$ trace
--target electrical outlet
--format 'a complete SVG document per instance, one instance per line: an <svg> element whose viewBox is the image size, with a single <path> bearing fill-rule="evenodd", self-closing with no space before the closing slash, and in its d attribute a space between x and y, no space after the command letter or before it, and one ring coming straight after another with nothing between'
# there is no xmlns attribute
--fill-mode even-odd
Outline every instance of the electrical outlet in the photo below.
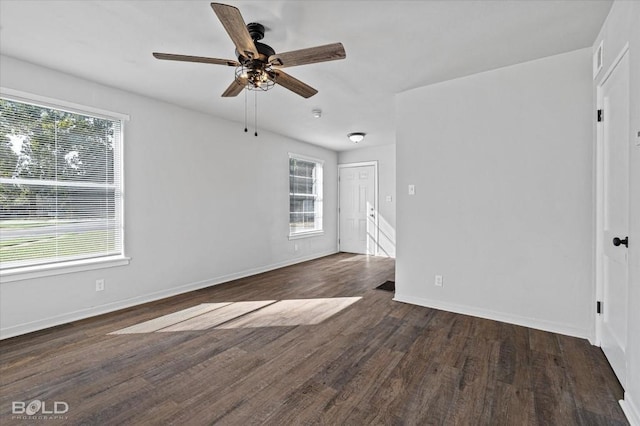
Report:
<svg viewBox="0 0 640 426"><path fill-rule="evenodd" d="M294 251L296 251L297 253L298 249L298 244L296 243L294 243Z"/></svg>
<svg viewBox="0 0 640 426"><path fill-rule="evenodd" d="M95 288L97 292L99 291L103 291L105 288L105 280L103 279L97 279L95 283Z"/></svg>
<svg viewBox="0 0 640 426"><path fill-rule="evenodd" d="M441 275L435 275L434 285L437 286L442 287L443 285L443 276Z"/></svg>

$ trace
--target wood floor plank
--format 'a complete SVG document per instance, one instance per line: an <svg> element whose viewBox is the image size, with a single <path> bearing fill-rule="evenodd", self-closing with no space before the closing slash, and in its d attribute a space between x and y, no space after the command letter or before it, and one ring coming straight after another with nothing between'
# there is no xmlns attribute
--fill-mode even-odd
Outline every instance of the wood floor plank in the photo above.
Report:
<svg viewBox="0 0 640 426"><path fill-rule="evenodd" d="M612 408L612 402L623 398L623 394L615 376L611 371L611 367L607 364L600 349L577 344L578 339L566 336L558 336L560 351L567 360L567 367L568 385L579 410L587 419L601 415L615 421L625 421L621 411ZM595 387L601 388L603 392L596 394L589 391Z"/></svg>
<svg viewBox="0 0 640 426"><path fill-rule="evenodd" d="M534 393L535 412L539 423L552 424L560 424L569 420L575 421L577 416L577 412L574 400L569 394L568 383L568 378L565 373L566 369L566 361L559 356L535 351L532 354L532 378Z"/></svg>
<svg viewBox="0 0 640 426"><path fill-rule="evenodd" d="M534 395L532 391L520 389L513 385L501 382L497 382L492 390L492 397L487 400L487 407L482 418L484 424L507 425L532 425L538 423L535 414ZM567 424L571 423L567 418ZM553 424L551 423L541 423L544 424Z"/></svg>
<svg viewBox="0 0 640 426"><path fill-rule="evenodd" d="M3 426L34 423L11 417L11 401L67 401L70 407L63 424L137 425L160 424L191 425L228 424L309 425L313 424L376 425L628 425L617 402L623 392L600 350L585 340L393 301L393 293L374 289L383 282L394 279L394 260L342 253L322 258L19 337L0 341L0 422ZM202 307L223 303L230 304L209 310ZM129 333L109 334L127 328Z"/></svg>
<svg viewBox="0 0 640 426"><path fill-rule="evenodd" d="M539 330L531 329L529 333L529 341L530 349L534 351L541 352L545 352L551 354L559 354L560 350L557 339L555 334L548 332Z"/></svg>
<svg viewBox="0 0 640 426"><path fill-rule="evenodd" d="M265 418L280 405L274 404L274 398L265 398L264 395L276 396L275 400L294 385L301 382L301 378L309 377L329 360L328 356L335 353L335 348L345 348L349 345L346 338L335 340L333 348L326 344L327 335L318 335L310 333L308 327L303 331L302 326L291 332L296 334L296 339L290 340L278 350L279 356L275 358L265 359L263 363L252 370L251 373L238 378L233 384L233 392L229 392L227 387L221 394L220 389L211 391L216 395L214 399L207 393L194 395L183 405L185 411L172 420L179 424L198 423L207 421L207 413L198 412L197 408L206 403L211 411L216 414L212 421L220 421L222 417L233 415L234 411L241 410L253 418Z"/></svg>
<svg viewBox="0 0 640 426"><path fill-rule="evenodd" d="M382 384L396 367L404 355L404 353L385 349L376 352L373 357L369 359L352 379L341 388L323 407L318 422L324 424L337 424L350 416L356 408L370 410L369 403L373 396L380 391ZM358 412L355 417L361 417Z"/></svg>

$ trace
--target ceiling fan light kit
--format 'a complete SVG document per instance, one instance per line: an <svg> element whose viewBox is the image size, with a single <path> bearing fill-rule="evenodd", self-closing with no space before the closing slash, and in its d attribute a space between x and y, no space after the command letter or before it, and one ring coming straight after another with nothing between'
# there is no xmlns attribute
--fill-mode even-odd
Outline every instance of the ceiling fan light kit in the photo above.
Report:
<svg viewBox="0 0 640 426"><path fill-rule="evenodd" d="M272 66L268 61L271 56L275 55L275 50L266 44L258 42L264 37L265 27L258 23L248 23L246 27L258 54L257 57L251 52L246 52L242 55L236 48L235 52L240 65L236 67L235 77L236 83L243 86L249 90L259 90L266 91L274 87L277 76L273 73Z"/></svg>
<svg viewBox="0 0 640 426"><path fill-rule="evenodd" d="M264 37L265 27L258 23L252 23L246 24L239 10L233 6L215 2L210 5L220 21L234 44L237 60L222 59L154 52L153 55L156 59L190 62L206 63L236 67L234 79L227 89L223 92L222 97L236 97L243 89L265 91L279 85L307 99L316 94L317 90L303 82L284 72L282 68L342 59L347 57L342 43L336 43L297 50L277 54L273 48L259 41Z"/></svg>

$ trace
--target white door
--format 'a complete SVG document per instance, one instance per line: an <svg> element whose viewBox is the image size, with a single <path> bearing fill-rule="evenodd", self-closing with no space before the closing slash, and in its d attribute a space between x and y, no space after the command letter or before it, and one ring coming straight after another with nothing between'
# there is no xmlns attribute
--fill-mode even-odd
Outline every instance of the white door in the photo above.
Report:
<svg viewBox="0 0 640 426"><path fill-rule="evenodd" d="M339 170L339 186L340 198L339 202L340 230L339 241L340 251L363 254L376 254L377 237L376 214L376 185L375 175L376 171L374 165L363 165L361 166L341 166Z"/></svg>
<svg viewBox="0 0 640 426"><path fill-rule="evenodd" d="M601 279L602 311L600 329L600 341L602 349L622 385L626 384L627 308L628 286L628 251L624 239L628 236L629 224L629 56L626 52L606 77L599 87L599 104L603 115L599 130L601 165L601 198L599 204L601 210L600 227Z"/></svg>

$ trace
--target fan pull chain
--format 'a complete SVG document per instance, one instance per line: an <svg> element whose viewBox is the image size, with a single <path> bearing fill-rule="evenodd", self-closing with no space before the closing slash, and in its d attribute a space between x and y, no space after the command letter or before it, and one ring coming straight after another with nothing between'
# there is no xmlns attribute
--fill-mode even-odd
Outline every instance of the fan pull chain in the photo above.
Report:
<svg viewBox="0 0 640 426"><path fill-rule="evenodd" d="M248 106L247 105L247 94L248 90L246 87L244 91L245 109L245 118L244 122L245 126L244 128L244 132L248 132L247 123L247 110Z"/></svg>
<svg viewBox="0 0 640 426"><path fill-rule="evenodd" d="M257 96L257 91L258 90L254 91L255 95L255 104L254 113L255 111L254 126L255 131L254 135L257 137L258 136L257 129L257 115L258 117L257 109L258 105Z"/></svg>

